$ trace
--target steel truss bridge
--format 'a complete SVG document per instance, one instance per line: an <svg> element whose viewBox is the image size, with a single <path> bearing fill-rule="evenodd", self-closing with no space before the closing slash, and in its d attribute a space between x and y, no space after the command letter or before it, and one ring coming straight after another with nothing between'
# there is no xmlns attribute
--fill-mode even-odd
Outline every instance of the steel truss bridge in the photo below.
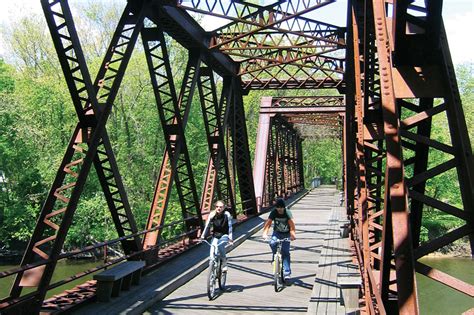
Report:
<svg viewBox="0 0 474 315"><path fill-rule="evenodd" d="M261 1L239 0L128 0L97 75L92 77L82 49L68 0L40 0L77 116L77 121L59 168L46 199L19 268L2 273L1 277L15 277L10 295L0 301L0 311L5 314L32 313L47 309L63 310L95 296L95 284L90 281L52 299L44 299L49 290L124 260L145 260L147 271L166 261L168 256L192 246L216 198L223 199L241 222L271 207L276 197L288 197L304 189L302 143L305 138L334 137L341 139L344 164L343 186L353 245L363 280L361 310L371 314L419 314L415 273L419 273L473 297L473 285L421 263L419 259L464 237L468 238L473 253L474 165L468 133L442 18L442 1L427 0L420 4L405 0L349 0L347 6L347 25L343 27L321 22L315 14L336 1L330 0L275 0ZM106 125L132 53L138 42L145 58L166 145L145 228L137 226L113 152ZM62 248L91 169L96 171L119 238L65 254ZM198 196L186 134L186 127L194 94L200 99L209 153L208 165L202 194ZM95 269L52 283L52 276L58 261L96 248L121 243L124 256ZM252 168L244 108L243 95L256 90L267 90L261 102L255 162ZM462 222L457 228L425 243L420 242L421 224L425 216L424 207L431 207ZM449 204L426 191L427 181L452 170L457 173L457 187L463 206ZM176 42L189 53L181 86L176 84L170 58L170 41ZM176 189L181 207L181 220L170 222L166 219L172 186ZM444 117L451 136L444 141L431 137L435 117ZM162 239L162 232L178 225L183 232L168 239ZM204 30L203 21L221 20L221 26ZM445 158L438 164L432 164L431 154L440 154ZM25 293L24 287L33 287L33 292ZM293 90L281 96L281 90Z"/></svg>

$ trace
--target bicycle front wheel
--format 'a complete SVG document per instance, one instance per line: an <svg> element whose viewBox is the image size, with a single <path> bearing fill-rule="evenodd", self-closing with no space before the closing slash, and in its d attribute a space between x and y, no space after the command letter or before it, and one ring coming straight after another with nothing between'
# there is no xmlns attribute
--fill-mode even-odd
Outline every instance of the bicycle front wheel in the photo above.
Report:
<svg viewBox="0 0 474 315"><path fill-rule="evenodd" d="M217 277L217 271L214 263L210 264L208 273L207 290L209 300L211 300L215 298L217 289L216 283Z"/></svg>
<svg viewBox="0 0 474 315"><path fill-rule="evenodd" d="M279 255L275 255L273 263L273 270L274 282L274 286L275 292L277 292L281 289L282 285L281 270L281 259Z"/></svg>
<svg viewBox="0 0 474 315"><path fill-rule="evenodd" d="M218 265L218 283L220 290L224 290L226 281L227 272L223 272L222 269L222 260L219 260Z"/></svg>

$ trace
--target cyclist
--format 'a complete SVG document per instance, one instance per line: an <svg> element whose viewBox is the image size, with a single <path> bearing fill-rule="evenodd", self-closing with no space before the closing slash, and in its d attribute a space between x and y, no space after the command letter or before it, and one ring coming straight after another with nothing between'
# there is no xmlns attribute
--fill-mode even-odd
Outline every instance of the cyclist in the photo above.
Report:
<svg viewBox="0 0 474 315"><path fill-rule="evenodd" d="M207 219L206 224L201 236L201 239L204 239L210 226L212 227L211 232L213 238L211 243L213 246L211 246L210 253L212 259L214 254L213 247L216 246L222 259L222 271L225 272L227 271L227 261L225 247L228 243L233 244L232 233L232 216L225 208L224 202L222 200L218 200L215 204L215 209L209 215Z"/></svg>
<svg viewBox="0 0 474 315"><path fill-rule="evenodd" d="M293 220L293 216L290 210L286 208L285 201L280 198L276 200L275 209L271 211L264 225L262 236L264 239L268 239L268 232L273 221L274 223L272 237L270 241L270 246L274 256L277 250L277 245L276 241L281 239L290 238L292 241L296 239L295 230L295 225ZM285 281L289 280L291 273L290 246L290 242L283 242L281 250L282 252L282 257L284 277Z"/></svg>

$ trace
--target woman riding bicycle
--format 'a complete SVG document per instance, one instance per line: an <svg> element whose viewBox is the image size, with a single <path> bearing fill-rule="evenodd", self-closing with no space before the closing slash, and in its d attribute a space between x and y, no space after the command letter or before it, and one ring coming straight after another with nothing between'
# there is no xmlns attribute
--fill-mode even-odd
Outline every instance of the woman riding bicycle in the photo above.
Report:
<svg viewBox="0 0 474 315"><path fill-rule="evenodd" d="M277 250L277 240L280 240L290 238L293 242L296 238L295 233L295 225L293 220L293 216L290 210L286 209L285 201L281 198L276 200L275 209L271 211L264 226L262 236L264 239L268 239L268 231L273 221L274 223L272 237L270 241L270 246L274 256ZM291 274L290 247L290 242L283 242L281 250L283 263L283 268L285 281L289 280Z"/></svg>
<svg viewBox="0 0 474 315"><path fill-rule="evenodd" d="M214 246L217 246L219 253L222 259L222 271L225 272L227 271L227 263L225 247L230 241L231 245L233 241L232 236L232 217L230 213L225 210L225 206L223 200L218 200L215 204L215 210L210 213L208 218L204 229L201 236L201 239L204 239L210 226L211 226L211 233L213 237L211 244ZM214 253L213 248L211 245L210 253L210 257L213 258Z"/></svg>

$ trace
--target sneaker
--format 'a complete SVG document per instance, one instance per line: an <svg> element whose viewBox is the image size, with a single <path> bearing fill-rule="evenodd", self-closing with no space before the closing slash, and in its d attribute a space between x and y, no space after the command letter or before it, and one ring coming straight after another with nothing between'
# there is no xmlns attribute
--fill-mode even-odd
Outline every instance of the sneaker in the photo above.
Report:
<svg viewBox="0 0 474 315"><path fill-rule="evenodd" d="M291 279L290 274L285 274L284 277L284 281L289 281Z"/></svg>

